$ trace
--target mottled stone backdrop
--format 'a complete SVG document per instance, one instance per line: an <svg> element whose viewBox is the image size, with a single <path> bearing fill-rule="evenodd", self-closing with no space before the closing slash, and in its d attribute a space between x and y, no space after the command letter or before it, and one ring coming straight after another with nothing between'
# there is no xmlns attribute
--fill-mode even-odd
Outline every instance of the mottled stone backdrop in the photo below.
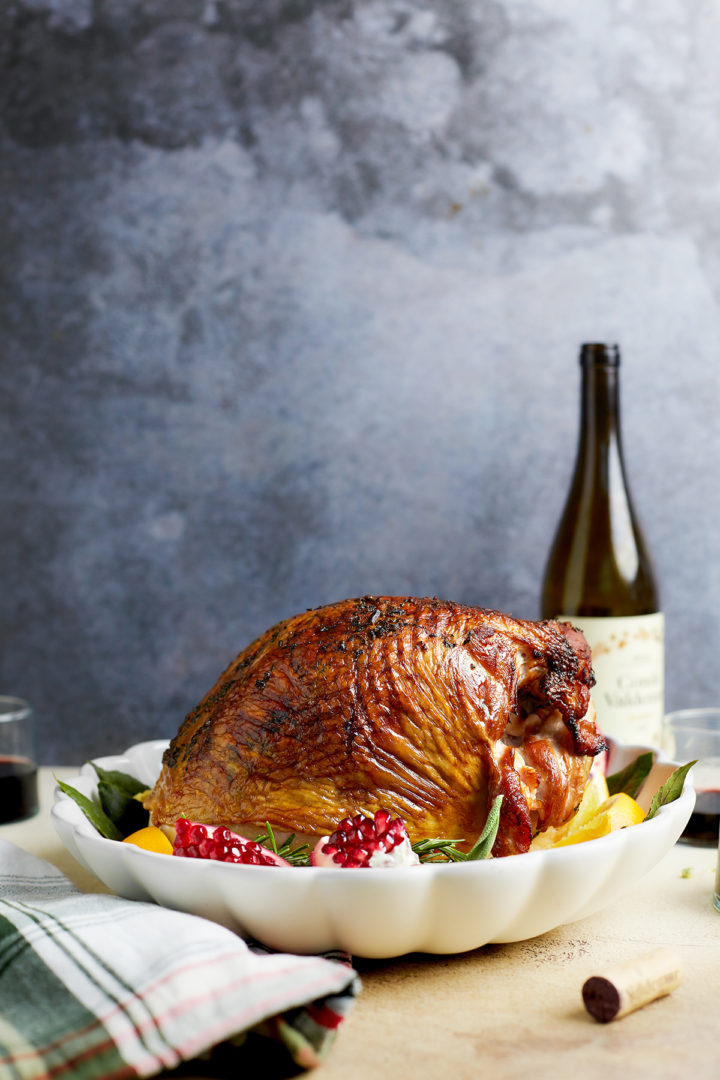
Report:
<svg viewBox="0 0 720 1080"><path fill-rule="evenodd" d="M2 523L0 534L1 690L29 697L38 708L42 760L71 762L170 733L237 651L270 623L310 606L365 592L433 594L537 616L541 570L570 475L577 428L577 346L584 340L618 340L623 348L625 450L636 501L655 560L668 618L668 705L718 703L720 471L720 8L708 0L576 3L533 0L5 0L0 8L0 432Z"/></svg>

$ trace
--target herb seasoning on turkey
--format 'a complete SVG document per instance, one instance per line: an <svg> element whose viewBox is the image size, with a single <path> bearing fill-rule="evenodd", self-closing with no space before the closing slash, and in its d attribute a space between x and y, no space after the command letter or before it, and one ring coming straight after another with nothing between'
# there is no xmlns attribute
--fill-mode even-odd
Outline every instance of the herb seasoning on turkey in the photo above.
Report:
<svg viewBox="0 0 720 1080"><path fill-rule="evenodd" d="M269 824L279 832L318 837L332 833L339 819L385 808L405 822L411 841L436 835L471 844L481 832L496 796L503 795L499 830L492 854L501 856L526 851L537 832L560 825L572 815L582 796L593 757L606 747L596 728L589 690L593 683L589 649L582 635L567 623L520 621L501 613L433 599L365 596L305 612L272 627L239 655L183 723L164 755L161 776L145 802L155 824L173 824L182 815L195 822L244 830Z"/></svg>

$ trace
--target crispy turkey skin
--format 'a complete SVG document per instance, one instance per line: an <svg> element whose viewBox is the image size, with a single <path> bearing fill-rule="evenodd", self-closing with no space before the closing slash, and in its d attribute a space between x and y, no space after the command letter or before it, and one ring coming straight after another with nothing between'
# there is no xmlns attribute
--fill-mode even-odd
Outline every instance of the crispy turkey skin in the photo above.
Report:
<svg viewBox="0 0 720 1080"><path fill-rule="evenodd" d="M472 843L481 832L495 795L504 795L494 856L527 851L534 833L569 819L581 797L593 758L605 745L595 726L589 691L593 683L589 649L581 633L565 623L520 621L501 613L428 598L366 596L307 611L277 624L248 646L230 665L200 703L189 713L164 755L161 775L145 803L155 824L172 824L183 814L195 821L241 828L249 823L312 836L328 835L346 815L385 808L405 820L411 839L445 837Z"/></svg>

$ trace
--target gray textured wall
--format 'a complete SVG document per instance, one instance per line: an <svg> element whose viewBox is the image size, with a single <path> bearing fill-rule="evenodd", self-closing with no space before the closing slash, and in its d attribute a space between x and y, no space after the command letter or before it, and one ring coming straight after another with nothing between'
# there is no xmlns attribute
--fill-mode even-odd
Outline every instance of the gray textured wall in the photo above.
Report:
<svg viewBox="0 0 720 1080"><path fill-rule="evenodd" d="M623 396L626 453L636 499L654 555L668 617L668 704L716 702L719 587L720 368L720 10L703 0L559 4L554 0L5 0L0 9L0 225L1 689L32 698L39 714L43 760L72 761L170 733L233 655L268 624L306 607L365 592L430 593L536 616L540 574L571 470L577 423L577 345L584 340L619 340L625 352Z"/></svg>

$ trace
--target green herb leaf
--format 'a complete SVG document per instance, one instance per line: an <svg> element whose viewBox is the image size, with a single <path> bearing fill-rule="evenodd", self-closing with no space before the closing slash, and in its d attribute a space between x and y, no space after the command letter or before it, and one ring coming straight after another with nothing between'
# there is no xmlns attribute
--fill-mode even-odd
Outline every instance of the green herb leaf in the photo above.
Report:
<svg viewBox="0 0 720 1080"><path fill-rule="evenodd" d="M412 849L418 856L421 862L460 862L480 860L486 859L489 855L496 838L499 825L501 804L503 796L499 794L494 801L487 819L484 829L475 844L469 852L463 851L456 846L464 840L453 840L438 838L423 839L412 844Z"/></svg>
<svg viewBox="0 0 720 1080"><path fill-rule="evenodd" d="M60 790L74 800L89 820L102 836L114 840L123 840L122 835L114 823L100 807L90 799L73 787L55 777L57 783Z"/></svg>
<svg viewBox="0 0 720 1080"><path fill-rule="evenodd" d="M495 841L499 827L501 806L503 799L503 795L498 795L495 799L491 808L483 831L474 846L467 855L467 861L481 860L488 857Z"/></svg>
<svg viewBox="0 0 720 1080"><path fill-rule="evenodd" d="M148 785L138 780L134 777L121 771L113 770L105 770L95 762L90 762L95 770L100 780L124 792L131 797L147 790Z"/></svg>
<svg viewBox="0 0 720 1080"><path fill-rule="evenodd" d="M464 842L463 840L454 840L439 838L428 838L413 843L412 848L419 858L421 863L442 862L453 862L466 861L467 853L458 848L457 844Z"/></svg>
<svg viewBox="0 0 720 1080"><path fill-rule="evenodd" d="M255 837L255 842L270 848L276 854L294 866L310 866L310 849L308 843L300 844L293 848L294 834L290 835L282 844L278 845L270 822L266 822L267 831Z"/></svg>
<svg viewBox="0 0 720 1080"><path fill-rule="evenodd" d="M101 808L116 826L120 832L123 838L148 825L149 821L149 813L138 800L124 790L102 779L98 783L98 795Z"/></svg>
<svg viewBox="0 0 720 1080"><path fill-rule="evenodd" d="M696 763L696 759L676 769L655 794L644 820L648 820L655 816L661 807L676 800L680 796L686 776L692 766Z"/></svg>
<svg viewBox="0 0 720 1080"><path fill-rule="evenodd" d="M608 790L610 796L620 793L627 793L630 797L635 798L642 784L648 775L652 767L654 758L652 751L648 751L637 758L623 769L611 775L606 777Z"/></svg>
<svg viewBox="0 0 720 1080"><path fill-rule="evenodd" d="M272 827L270 823L266 822L267 831L272 847L273 852L277 855L278 854L278 850L276 841Z"/></svg>

